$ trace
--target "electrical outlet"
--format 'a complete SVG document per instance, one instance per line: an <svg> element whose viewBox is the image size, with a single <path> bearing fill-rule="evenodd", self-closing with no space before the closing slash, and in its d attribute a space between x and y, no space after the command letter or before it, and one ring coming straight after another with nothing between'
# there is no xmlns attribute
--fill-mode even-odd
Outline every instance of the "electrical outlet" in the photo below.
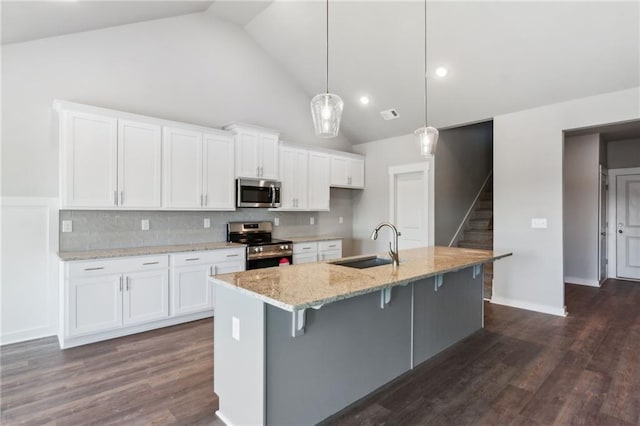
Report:
<svg viewBox="0 0 640 426"><path fill-rule="evenodd" d="M314 217L310 217L310 225L314 225L315 223L315 219Z"/></svg>
<svg viewBox="0 0 640 426"><path fill-rule="evenodd" d="M72 221L70 220L63 220L62 223L62 232L65 233L72 232Z"/></svg>
<svg viewBox="0 0 640 426"><path fill-rule="evenodd" d="M204 218L204 228L207 229L211 227L211 222L210 218Z"/></svg>
<svg viewBox="0 0 640 426"><path fill-rule="evenodd" d="M150 226L149 221L148 219L145 219L141 220L141 230L146 231L148 231Z"/></svg>
<svg viewBox="0 0 640 426"><path fill-rule="evenodd" d="M240 341L240 323L238 318L236 317L232 317L232 338L238 341Z"/></svg>
<svg viewBox="0 0 640 426"><path fill-rule="evenodd" d="M344 220L342 216L340 216L339 219L339 224L343 224Z"/></svg>
<svg viewBox="0 0 640 426"><path fill-rule="evenodd" d="M274 226L279 226L280 224L279 218L277 217L275 217L274 220Z"/></svg>
<svg viewBox="0 0 640 426"><path fill-rule="evenodd" d="M547 219L545 218L532 218L531 221L531 228L536 229L546 229L547 227Z"/></svg>

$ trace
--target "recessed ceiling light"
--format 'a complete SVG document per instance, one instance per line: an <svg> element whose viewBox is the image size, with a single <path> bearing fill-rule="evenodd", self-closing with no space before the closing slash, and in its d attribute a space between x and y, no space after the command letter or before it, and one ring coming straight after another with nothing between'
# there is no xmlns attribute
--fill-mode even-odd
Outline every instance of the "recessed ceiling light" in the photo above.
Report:
<svg viewBox="0 0 640 426"><path fill-rule="evenodd" d="M448 75L448 69L444 67L441 66L441 67L436 68L435 72L436 76L442 78Z"/></svg>
<svg viewBox="0 0 640 426"><path fill-rule="evenodd" d="M368 105L370 101L369 97L365 96L361 96L359 100L362 105Z"/></svg>

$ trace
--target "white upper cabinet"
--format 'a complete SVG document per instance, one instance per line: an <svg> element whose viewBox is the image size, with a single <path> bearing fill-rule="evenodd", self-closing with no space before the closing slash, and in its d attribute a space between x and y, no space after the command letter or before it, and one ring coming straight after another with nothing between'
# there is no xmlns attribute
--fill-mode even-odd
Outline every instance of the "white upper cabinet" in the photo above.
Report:
<svg viewBox="0 0 640 426"><path fill-rule="evenodd" d="M226 210L235 210L235 170L234 166L235 152L234 138L229 135L204 134L203 139L203 154L204 162L203 169L204 199L203 203L205 209Z"/></svg>
<svg viewBox="0 0 640 426"><path fill-rule="evenodd" d="M128 208L161 208L161 166L162 162L161 137L161 129L159 125L148 124L126 120L118 120L118 206Z"/></svg>
<svg viewBox="0 0 640 426"><path fill-rule="evenodd" d="M60 109L61 186L61 208L108 209L117 208L140 209L156 209L161 207L161 125L126 119L121 119L79 110Z"/></svg>
<svg viewBox="0 0 640 426"><path fill-rule="evenodd" d="M117 153L117 119L82 112L70 111L62 111L60 127L61 137L61 208L83 208L116 207L118 200L117 187L118 164Z"/></svg>
<svg viewBox="0 0 640 426"><path fill-rule="evenodd" d="M308 164L309 158L308 151L284 146L281 149L281 170L280 175L282 180L281 197L281 209L291 210L300 209L304 210L308 208Z"/></svg>
<svg viewBox="0 0 640 426"><path fill-rule="evenodd" d="M364 188L364 158L360 156L352 156L333 154L331 157L331 186L347 188Z"/></svg>
<svg viewBox="0 0 640 426"><path fill-rule="evenodd" d="M163 132L164 160L164 206L170 208L183 208L188 209L199 208L203 207L202 174L203 152L202 133L185 129L170 127L164 127Z"/></svg>
<svg viewBox="0 0 640 426"><path fill-rule="evenodd" d="M325 153L310 151L308 163L308 210L330 210L330 155Z"/></svg>
<svg viewBox="0 0 640 426"><path fill-rule="evenodd" d="M173 127L165 127L163 136L164 142L164 162L165 166L164 181L165 195L164 193L165 207L175 209L235 210L234 175L234 162L235 150L233 136L223 133L206 133Z"/></svg>
<svg viewBox="0 0 640 426"><path fill-rule="evenodd" d="M229 130L235 135L236 145L236 177L249 178L272 179L276 181L279 177L279 133L270 130L243 124L232 124L225 127L225 130Z"/></svg>

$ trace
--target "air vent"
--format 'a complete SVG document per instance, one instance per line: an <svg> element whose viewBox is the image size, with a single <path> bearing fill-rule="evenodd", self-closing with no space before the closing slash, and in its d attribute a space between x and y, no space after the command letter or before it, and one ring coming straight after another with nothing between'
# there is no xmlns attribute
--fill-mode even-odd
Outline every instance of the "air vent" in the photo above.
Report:
<svg viewBox="0 0 640 426"><path fill-rule="evenodd" d="M391 120L396 119L399 117L399 113L394 109L388 109L390 110L381 111L380 113L384 120Z"/></svg>

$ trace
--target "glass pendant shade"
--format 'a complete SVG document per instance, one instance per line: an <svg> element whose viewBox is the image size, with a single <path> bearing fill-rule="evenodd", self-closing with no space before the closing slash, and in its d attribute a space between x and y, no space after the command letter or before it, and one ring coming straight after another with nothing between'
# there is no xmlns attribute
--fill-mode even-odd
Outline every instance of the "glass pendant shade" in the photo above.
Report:
<svg viewBox="0 0 640 426"><path fill-rule="evenodd" d="M430 126L425 126L418 129L414 132L415 137L418 142L421 155L424 157L434 156L435 154L437 144L439 135L439 131L435 128Z"/></svg>
<svg viewBox="0 0 640 426"><path fill-rule="evenodd" d="M341 117L344 105L342 100L337 94L325 93L316 95L311 102L311 109L316 136L326 138L334 137L338 135Z"/></svg>

